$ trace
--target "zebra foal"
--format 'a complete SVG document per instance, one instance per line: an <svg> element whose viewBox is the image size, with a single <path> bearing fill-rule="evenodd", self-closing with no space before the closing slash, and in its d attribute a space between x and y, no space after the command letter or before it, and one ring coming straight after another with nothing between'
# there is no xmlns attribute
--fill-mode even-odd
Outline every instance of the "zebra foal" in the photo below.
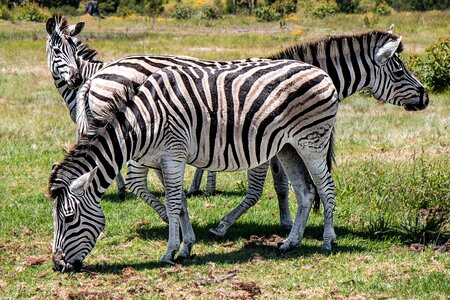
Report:
<svg viewBox="0 0 450 300"><path fill-rule="evenodd" d="M213 67L179 67L165 68L156 72L145 81L134 98L127 101L124 107L117 109L112 101L109 111L116 111L115 117L105 124L97 120L90 125L87 136L82 137L70 154L54 169L50 178L49 193L54 200L53 220L54 224L53 261L55 270L66 271L79 268L86 255L90 252L105 224L104 216L100 206L100 198L120 169L128 160L133 159L146 166L161 166L166 191L169 234L167 250L160 261L166 264L173 264L175 255L180 245L180 226L183 239L183 247L178 256L180 260L188 257L195 242L195 237L189 218L182 183L186 163L204 169L216 171L232 171L252 169L267 163L275 154L279 158L294 189L298 204L298 210L292 230L280 250L289 250L300 242L308 216L315 185L324 204L326 219L324 231L324 245L331 247L331 243L335 236L333 226L334 185L326 163L326 158L338 105L337 93L331 80L325 72L313 66L291 60L276 60L267 62L252 62ZM314 180L314 185L304 182L302 161Z"/></svg>

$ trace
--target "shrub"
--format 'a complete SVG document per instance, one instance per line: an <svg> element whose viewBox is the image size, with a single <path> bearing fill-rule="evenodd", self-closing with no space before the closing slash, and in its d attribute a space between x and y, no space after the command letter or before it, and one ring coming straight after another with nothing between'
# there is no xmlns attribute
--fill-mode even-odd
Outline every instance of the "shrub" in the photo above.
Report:
<svg viewBox="0 0 450 300"><path fill-rule="evenodd" d="M179 5L180 6L176 6L171 15L171 17L180 20L184 20L189 19L193 16L194 12L190 7Z"/></svg>
<svg viewBox="0 0 450 300"><path fill-rule="evenodd" d="M379 16L387 16L391 15L391 9L389 5L386 2L382 1L376 5L375 10L374 12Z"/></svg>
<svg viewBox="0 0 450 300"><path fill-rule="evenodd" d="M338 7L340 12L345 13L355 13L357 10L359 6L359 0L336 0L337 7Z"/></svg>
<svg viewBox="0 0 450 300"><path fill-rule="evenodd" d="M265 7L260 7L255 9L254 13L257 20L257 21L262 22L270 22L277 21L282 19L282 15L278 12L271 6L263 6Z"/></svg>
<svg viewBox="0 0 450 300"><path fill-rule="evenodd" d="M318 18L323 18L327 16L332 15L338 12L338 8L335 4L328 2L312 10L309 14L310 15L313 17Z"/></svg>
<svg viewBox="0 0 450 300"><path fill-rule="evenodd" d="M407 61L407 65L416 76L431 90L437 92L441 92L450 88L450 38L440 40L426 49L426 57L422 60L415 56L413 56Z"/></svg>
<svg viewBox="0 0 450 300"><path fill-rule="evenodd" d="M405 11L423 11L436 9L441 10L445 10L450 8L450 0L385 0L387 4L396 10Z"/></svg>
<svg viewBox="0 0 450 300"><path fill-rule="evenodd" d="M203 8L202 14L202 18L205 19L210 20L219 19L221 18L221 14L220 9L216 7L211 6L204 9Z"/></svg>
<svg viewBox="0 0 450 300"><path fill-rule="evenodd" d="M23 21L44 22L51 16L50 12L46 9L39 7L37 4L33 3L26 3L28 4L18 6L14 8L12 12L14 19Z"/></svg>
<svg viewBox="0 0 450 300"><path fill-rule="evenodd" d="M12 16L10 11L6 5L1 5L0 8L0 19L8 20L12 20Z"/></svg>
<svg viewBox="0 0 450 300"><path fill-rule="evenodd" d="M297 0L277 0L271 5L277 12L283 16L285 16L292 13L295 13L297 9Z"/></svg>

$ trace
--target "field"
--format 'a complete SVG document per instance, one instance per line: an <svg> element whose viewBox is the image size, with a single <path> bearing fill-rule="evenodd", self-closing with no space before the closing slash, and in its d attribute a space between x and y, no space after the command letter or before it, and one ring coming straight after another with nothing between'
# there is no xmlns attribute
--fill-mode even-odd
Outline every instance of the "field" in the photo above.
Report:
<svg viewBox="0 0 450 300"><path fill-rule="evenodd" d="M336 204L335 219L338 248L332 255L320 252L323 222L321 213L311 215L300 247L285 255L277 255L276 244L288 234L279 229L278 207L270 174L261 201L230 229L225 240L217 242L210 239L206 230L218 223L222 216L241 201L246 191L246 173L223 173L218 176L218 194L213 196L200 195L189 199L189 209L198 241L193 250L195 257L181 266L161 269L158 262L165 250L168 230L153 211L130 194L124 203L117 198L115 183L101 201L108 222L104 234L86 260L84 273L60 274L52 271L50 244L53 238L52 203L46 196L48 179L53 164L64 157L64 149L75 142L75 127L54 85L47 67L45 48L45 24L0 21L0 298L69 299L130 299L137 298L176 299L185 298L226 299L371 298L450 299L450 247L441 246L449 239L450 181L450 92L430 95L430 105L425 111L411 113L360 94L343 101L340 108L336 134L336 166L333 173L336 184ZM71 19L71 23L81 20L87 22L82 39L98 51L100 59L107 60L130 54L147 53L189 55L209 59L233 59L271 54L290 45L316 39L324 35L366 31L362 16L338 15L320 20L297 17L289 19L282 29L278 23L259 24L253 18L239 17L214 21L196 20L183 22L159 18L154 25L146 20L109 18L101 20L86 18ZM412 54L423 55L425 48L450 33L450 11L423 13L400 13L380 18L374 29L386 29L395 22L395 33L403 36L406 57ZM155 175L150 173L150 189L162 199L164 192ZM193 168L188 168L185 184L187 189L193 174ZM291 211L295 212L296 202L291 192Z"/></svg>

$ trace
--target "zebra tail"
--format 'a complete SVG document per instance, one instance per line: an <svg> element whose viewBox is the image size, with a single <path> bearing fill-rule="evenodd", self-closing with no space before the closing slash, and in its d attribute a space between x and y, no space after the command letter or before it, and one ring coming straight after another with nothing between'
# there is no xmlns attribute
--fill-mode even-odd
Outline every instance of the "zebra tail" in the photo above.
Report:
<svg viewBox="0 0 450 300"><path fill-rule="evenodd" d="M327 155L327 161L328 171L331 172L333 163L335 163L334 139L334 126L333 128L330 137L328 150ZM315 196L313 202L313 211L317 213L319 211L320 207L320 201L321 203L320 197L317 191L317 189L315 189Z"/></svg>
<svg viewBox="0 0 450 300"><path fill-rule="evenodd" d="M89 78L82 86L79 91L77 95L76 104L76 120L78 137L86 134L88 129L88 119L90 114L89 111L89 104L87 94L89 92L91 84L91 80Z"/></svg>

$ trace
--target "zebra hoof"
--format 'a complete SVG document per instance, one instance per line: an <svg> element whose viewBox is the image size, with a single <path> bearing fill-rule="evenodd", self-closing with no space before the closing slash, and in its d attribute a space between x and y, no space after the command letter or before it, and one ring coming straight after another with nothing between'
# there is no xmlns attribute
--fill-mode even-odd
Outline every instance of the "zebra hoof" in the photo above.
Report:
<svg viewBox="0 0 450 300"><path fill-rule="evenodd" d="M337 245L337 243L333 242L332 242L328 244L323 244L321 247L321 252L322 252L327 255L329 255L333 254L333 247L334 249Z"/></svg>
<svg viewBox="0 0 450 300"><path fill-rule="evenodd" d="M177 263L171 260L165 259L161 259L160 264L161 267L169 267L177 265L175 264Z"/></svg>
<svg viewBox="0 0 450 300"><path fill-rule="evenodd" d="M208 231L208 233L214 240L219 241L223 240L225 236L226 235L222 234L214 228L210 228Z"/></svg>
<svg viewBox="0 0 450 300"><path fill-rule="evenodd" d="M277 251L276 249L277 254L285 254L289 252L293 251L298 244L286 241L279 246L278 245Z"/></svg>
<svg viewBox="0 0 450 300"><path fill-rule="evenodd" d="M119 200L124 201L126 196L126 191L125 187L123 188L119 188L118 190L118 194Z"/></svg>
<svg viewBox="0 0 450 300"><path fill-rule="evenodd" d="M196 190L192 191L187 191L185 192L186 198L189 198L194 196L198 196L202 194L202 191L200 190Z"/></svg>

